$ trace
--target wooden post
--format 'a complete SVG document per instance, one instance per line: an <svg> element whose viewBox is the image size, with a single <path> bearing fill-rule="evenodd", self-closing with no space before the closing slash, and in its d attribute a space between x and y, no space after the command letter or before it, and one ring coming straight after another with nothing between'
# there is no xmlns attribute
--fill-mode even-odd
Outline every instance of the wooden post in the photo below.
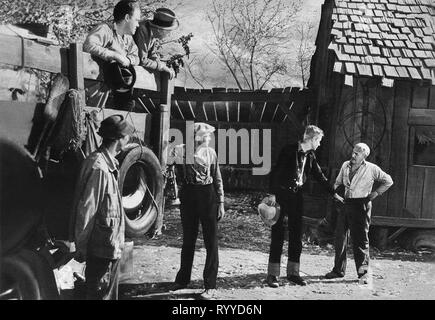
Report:
<svg viewBox="0 0 435 320"><path fill-rule="evenodd" d="M204 102L201 100L197 100L195 104L195 112L196 116L199 121L208 121L206 112L205 114L204 106Z"/></svg>
<svg viewBox="0 0 435 320"><path fill-rule="evenodd" d="M84 75L83 60L82 43L71 43L69 50L69 76L70 88L78 90L81 101L80 102L84 105L86 104L85 95Z"/></svg>
<svg viewBox="0 0 435 320"><path fill-rule="evenodd" d="M153 127L153 142L154 150L159 160L163 170L166 165L167 159L167 151L169 134L170 122L170 117L171 101L172 91L171 82L169 81L168 74L162 72L160 75L160 82L161 80L160 89L160 104L157 112L154 116Z"/></svg>
<svg viewBox="0 0 435 320"><path fill-rule="evenodd" d="M170 124L170 112L171 108L172 84L167 73L161 72L160 75L160 101L159 110L153 117L152 136L154 151L158 158L159 159L162 171L165 172L166 168L168 153L168 144ZM159 199L161 206L157 217L155 229L156 234L160 234L163 222L165 203L165 199L163 195L163 199ZM163 189L165 189L166 183L166 177L164 181Z"/></svg>

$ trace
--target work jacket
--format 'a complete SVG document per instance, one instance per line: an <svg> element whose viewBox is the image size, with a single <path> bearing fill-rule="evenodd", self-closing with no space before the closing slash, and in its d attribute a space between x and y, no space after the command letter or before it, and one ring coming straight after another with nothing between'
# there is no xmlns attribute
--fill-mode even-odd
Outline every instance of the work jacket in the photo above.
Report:
<svg viewBox="0 0 435 320"><path fill-rule="evenodd" d="M76 250L88 255L102 258L115 259L120 259L124 243L124 235L125 225L121 195L119 191L118 182L118 164L116 159L111 156L106 148L101 147L83 161L76 188L73 206L73 216L75 220L72 224L74 228L74 238L76 246Z"/></svg>

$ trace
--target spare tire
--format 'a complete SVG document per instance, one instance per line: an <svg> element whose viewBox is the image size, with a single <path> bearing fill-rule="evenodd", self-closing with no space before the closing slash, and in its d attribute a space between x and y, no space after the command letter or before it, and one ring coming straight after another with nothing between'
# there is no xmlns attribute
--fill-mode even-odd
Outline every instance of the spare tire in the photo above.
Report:
<svg viewBox="0 0 435 320"><path fill-rule="evenodd" d="M159 161L153 152L149 148L136 144L130 144L117 157L120 164L120 169L118 182L120 191L122 195L122 200L125 216L126 237L134 237L144 235L153 225L160 209L163 199L163 177L161 167Z"/></svg>

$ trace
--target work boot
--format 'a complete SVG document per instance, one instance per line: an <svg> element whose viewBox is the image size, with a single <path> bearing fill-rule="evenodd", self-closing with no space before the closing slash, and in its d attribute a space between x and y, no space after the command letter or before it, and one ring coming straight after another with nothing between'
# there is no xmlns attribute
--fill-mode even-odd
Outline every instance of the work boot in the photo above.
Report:
<svg viewBox="0 0 435 320"><path fill-rule="evenodd" d="M344 276L344 274L342 273L338 273L333 270L333 271L330 272L325 275L325 278L328 279L343 278Z"/></svg>
<svg viewBox="0 0 435 320"><path fill-rule="evenodd" d="M279 283L277 277L273 275L268 275L266 279L266 283L267 283L269 287L275 288L279 287Z"/></svg>
<svg viewBox="0 0 435 320"><path fill-rule="evenodd" d="M288 274L287 279L293 283L301 286L305 286L307 285L306 281L301 278L300 276L296 275L289 275Z"/></svg>
<svg viewBox="0 0 435 320"><path fill-rule="evenodd" d="M200 295L200 299L205 300L211 300L215 298L217 293L217 290L213 288L208 288L210 289L205 289Z"/></svg>
<svg viewBox="0 0 435 320"><path fill-rule="evenodd" d="M294 283L301 286L305 286L307 283L299 276L300 264L299 262L296 262L288 260L287 263L287 279L293 283Z"/></svg>

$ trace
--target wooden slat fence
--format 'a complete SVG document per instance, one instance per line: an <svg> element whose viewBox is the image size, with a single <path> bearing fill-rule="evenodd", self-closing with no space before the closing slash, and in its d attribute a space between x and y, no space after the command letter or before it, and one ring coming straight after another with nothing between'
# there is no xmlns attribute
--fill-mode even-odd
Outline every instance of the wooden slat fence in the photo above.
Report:
<svg viewBox="0 0 435 320"><path fill-rule="evenodd" d="M178 120L189 120L209 122L212 121L222 122L279 123L290 122L296 127L300 127L308 111L309 103L309 92L296 87L278 88L267 90L247 91L230 88L194 89L179 87L175 87L172 99L172 107L171 118ZM136 96L143 109L147 112L152 112L159 101L158 95L154 92L146 90L137 90Z"/></svg>

